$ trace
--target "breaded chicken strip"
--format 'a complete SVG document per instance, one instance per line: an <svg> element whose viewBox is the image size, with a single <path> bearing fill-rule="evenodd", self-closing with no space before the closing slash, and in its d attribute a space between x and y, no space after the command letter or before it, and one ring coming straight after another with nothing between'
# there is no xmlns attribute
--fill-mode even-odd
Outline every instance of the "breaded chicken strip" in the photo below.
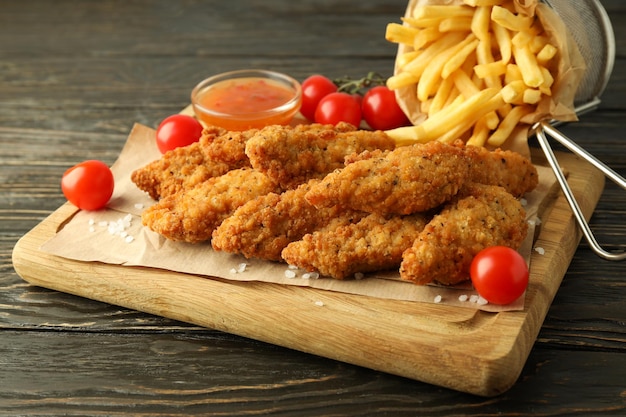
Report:
<svg viewBox="0 0 626 417"><path fill-rule="evenodd" d="M353 275L358 272L381 271L399 267L402 259L402 253L409 247L426 225L427 219L425 215L417 214L406 216L395 216L387 217L377 214L371 214L354 223L342 225L334 229L329 228L306 235L300 240L289 244L282 252L283 259L289 264L311 271L316 271L323 275L339 279L344 279Z"/></svg>
<svg viewBox="0 0 626 417"><path fill-rule="evenodd" d="M162 198L159 202L144 211L142 215L142 221L145 226L171 240L195 243L209 240L214 229L218 227L224 219L231 215L238 207L259 196L278 191L276 186L263 174L251 168L241 168L232 170L221 176L211 178L190 189Z"/></svg>
<svg viewBox="0 0 626 417"><path fill-rule="evenodd" d="M500 150L490 151L481 147L466 146L461 142L450 145L435 141L424 144L400 147L392 151L367 151L357 155L346 156L346 167L329 174L306 195L307 200L317 207L340 204L353 209L386 214L407 214L429 210L451 199L463 184L476 182L484 184L501 186L517 197L535 188L538 183L537 171L532 162L517 152Z"/></svg>
<svg viewBox="0 0 626 417"><path fill-rule="evenodd" d="M257 131L232 132L216 127L208 127L203 130L202 136L198 142L166 152L161 158L145 166L134 171L131 175L131 180L136 184L138 188L146 192L155 200L193 187L207 179L225 174L229 170L249 166L249 161L245 153L245 142Z"/></svg>
<svg viewBox="0 0 626 417"><path fill-rule="evenodd" d="M390 152L375 151L355 157L348 157L352 161L342 169L329 174L306 195L307 200L317 207L341 205L357 210L386 215L391 214L404 215L428 210L438 206L452 198L466 180L470 169L469 159L465 157L463 149L434 141L424 144L400 147Z"/></svg>
<svg viewBox="0 0 626 417"><path fill-rule="evenodd" d="M345 157L353 153L359 153L365 150L384 149L391 149L395 148L395 142L382 131L373 131L358 130L350 124L341 123L336 126L319 124L301 125L295 127L285 126L269 126L262 129L246 143L246 153L253 167L269 176L275 183L286 189L294 188L310 179L321 178L336 169L343 167Z"/></svg>
<svg viewBox="0 0 626 417"><path fill-rule="evenodd" d="M538 174L536 168L529 159L516 152L498 149L490 151L482 147L466 146L465 153L470 160L471 168L468 180L474 182L490 185L496 185L504 187L507 191L517 197L522 197L525 193L534 189L538 183Z"/></svg>
<svg viewBox="0 0 626 417"><path fill-rule="evenodd" d="M429 222L409 249L404 252L400 272L400 278L420 284L435 282L448 285L456 284L469 279L469 268L473 258L481 250L487 247L497 245L505 245L517 250L527 235L526 215L521 203L502 187L474 184L463 188L457 199L449 204Z"/></svg>
<svg viewBox="0 0 626 417"><path fill-rule="evenodd" d="M313 184L320 180L312 180L294 189L280 193L270 193L256 198L246 203L240 207L213 232L211 243L214 249L234 253L240 253L249 258L256 258L274 261L282 261L281 252L289 243L300 239L306 234L326 227L330 224L337 225L343 223L356 221L365 215L364 213L345 210L335 207L316 209L305 200L304 196Z"/></svg>

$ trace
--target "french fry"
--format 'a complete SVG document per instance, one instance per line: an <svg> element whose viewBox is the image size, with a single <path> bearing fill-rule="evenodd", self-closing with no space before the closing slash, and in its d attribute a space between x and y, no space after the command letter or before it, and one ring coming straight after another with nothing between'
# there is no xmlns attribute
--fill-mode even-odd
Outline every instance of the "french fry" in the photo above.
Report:
<svg viewBox="0 0 626 417"><path fill-rule="evenodd" d="M448 100L455 86L453 77L449 77L442 81L433 98L430 105L428 114L429 116L439 111L444 107Z"/></svg>
<svg viewBox="0 0 626 417"><path fill-rule="evenodd" d="M453 17L444 19L439 23L438 29L440 32L461 31L466 31L470 29L472 22L472 17L459 16L461 17Z"/></svg>
<svg viewBox="0 0 626 417"><path fill-rule="evenodd" d="M434 41L440 37L441 33L438 28L438 26L433 26L435 27L430 27L421 29L416 35L413 42L413 47L415 50L419 50L428 44Z"/></svg>
<svg viewBox="0 0 626 417"><path fill-rule="evenodd" d="M410 72L416 76L421 77L423 72L426 67L435 57L456 45L463 40L464 34L460 32L452 32L443 35L441 38L431 44L425 49L423 50L418 59L415 59L404 67L404 71Z"/></svg>
<svg viewBox="0 0 626 417"><path fill-rule="evenodd" d="M465 72L461 70L457 70L448 78L452 79L454 84L461 94L466 98L468 98L481 91L472 80Z"/></svg>
<svg viewBox="0 0 626 417"><path fill-rule="evenodd" d="M403 44L412 46L414 41L415 36L419 33L419 30L414 28L396 23L389 23L386 28L385 39L390 42Z"/></svg>
<svg viewBox="0 0 626 417"><path fill-rule="evenodd" d="M427 100L436 90L437 82L441 79L443 68L447 62L451 60L453 56L461 52L467 45L471 45L475 38L473 34L469 34L462 42L452 46L441 52L432 60L426 64L417 86L417 94L418 100Z"/></svg>
<svg viewBox="0 0 626 417"><path fill-rule="evenodd" d="M505 74L507 70L507 66L504 61L494 61L494 62L482 64L478 64L473 67L473 70L478 77L482 79L487 78L491 76L501 76Z"/></svg>
<svg viewBox="0 0 626 417"><path fill-rule="evenodd" d="M475 51L478 44L479 40L475 39L473 40L463 45L463 46L460 50L456 51L454 55L446 62L442 69L441 74L441 78L447 78L450 74L454 72L462 66L467 59L469 55Z"/></svg>
<svg viewBox="0 0 626 417"><path fill-rule="evenodd" d="M401 88L415 84L419 81L419 76L414 75L410 72L402 72L398 74L388 78L386 84L388 88L392 90L396 90Z"/></svg>
<svg viewBox="0 0 626 417"><path fill-rule="evenodd" d="M514 81L523 80L522 76L521 71L517 65L515 64L508 64L506 70L504 81L505 84L508 84Z"/></svg>
<svg viewBox="0 0 626 417"><path fill-rule="evenodd" d="M425 5L415 9L414 13L412 17L416 19L422 19L445 18L457 16L463 16L472 17L474 13L473 8L462 5Z"/></svg>
<svg viewBox="0 0 626 417"><path fill-rule="evenodd" d="M512 81L504 86L501 91L502 96L505 103L514 104L521 104L524 93L527 87L523 80L516 80Z"/></svg>
<svg viewBox="0 0 626 417"><path fill-rule="evenodd" d="M472 130L472 134L465 144L469 145L476 146L480 147L485 145L487 139L492 129L487 125L487 121L485 116L477 121Z"/></svg>
<svg viewBox="0 0 626 417"><path fill-rule="evenodd" d="M430 116L422 123L416 126L410 126L393 129L386 132L395 140L404 143L425 143L437 139L445 134L451 127L457 124L473 124L482 116L490 111L493 111L503 103L500 93L497 89L485 89L466 100L456 101L441 111Z"/></svg>
<svg viewBox="0 0 626 417"><path fill-rule="evenodd" d="M522 102L526 104L536 104L540 101L542 96L542 92L540 90L536 89L531 89L529 88L524 91L522 99Z"/></svg>
<svg viewBox="0 0 626 417"><path fill-rule="evenodd" d="M489 34L491 7L487 6L481 6L477 7L473 17L471 21L471 30L478 39L482 41L486 41L490 39Z"/></svg>
<svg viewBox="0 0 626 417"><path fill-rule="evenodd" d="M410 62L411 62L415 59L420 55L421 51L409 51L411 52L406 52L400 55L397 60L396 63L399 68L402 69Z"/></svg>
<svg viewBox="0 0 626 417"><path fill-rule="evenodd" d="M554 79L552 75L548 69L544 67L541 67L542 73L544 77L544 82L539 88L539 89L544 95L551 96L552 92L551 88L554 82Z"/></svg>
<svg viewBox="0 0 626 417"><path fill-rule="evenodd" d="M546 65L550 60L556 56L557 52L558 52L556 47L550 44L545 44L543 48L536 54L537 62L541 65Z"/></svg>
<svg viewBox="0 0 626 417"><path fill-rule="evenodd" d="M533 19L529 16L517 15L514 14L507 9L503 7L499 6L495 6L492 8L491 19L507 29L512 30L518 32L528 31L533 23Z"/></svg>
<svg viewBox="0 0 626 417"><path fill-rule="evenodd" d="M492 146L501 146L511 134L519 122L521 118L532 111L531 106L515 106L501 122L497 129L487 140L488 144Z"/></svg>
<svg viewBox="0 0 626 417"><path fill-rule="evenodd" d="M538 87L542 85L544 81L544 77L535 55L530 50L528 46L518 48L513 45L513 54L517 64L520 69L524 82L531 87Z"/></svg>
<svg viewBox="0 0 626 417"><path fill-rule="evenodd" d="M498 45L499 50L501 55L500 60L505 63L509 63L512 56L511 37L509 30L493 21L491 23L491 28L495 39Z"/></svg>
<svg viewBox="0 0 626 417"><path fill-rule="evenodd" d="M486 6L491 6L500 5L505 1L503 0L463 0L463 3L469 6L475 7Z"/></svg>

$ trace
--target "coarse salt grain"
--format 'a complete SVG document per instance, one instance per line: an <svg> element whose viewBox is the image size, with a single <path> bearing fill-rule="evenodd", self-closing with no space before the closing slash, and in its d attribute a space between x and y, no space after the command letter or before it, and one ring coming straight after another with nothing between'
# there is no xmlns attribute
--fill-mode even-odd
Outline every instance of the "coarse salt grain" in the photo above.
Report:
<svg viewBox="0 0 626 417"><path fill-rule="evenodd" d="M134 207L137 209L142 209L144 208L144 204L140 203L136 203L135 205L134 203Z"/></svg>
<svg viewBox="0 0 626 417"><path fill-rule="evenodd" d="M528 202L525 198L521 198L520 200L520 204L523 206L525 206L529 203Z"/></svg>
<svg viewBox="0 0 626 417"><path fill-rule="evenodd" d="M90 220L89 218L88 224L91 226L95 224L95 221L92 217Z"/></svg>
<svg viewBox="0 0 626 417"><path fill-rule="evenodd" d="M434 303L440 303L442 300L442 296L440 295L438 295L434 297Z"/></svg>
<svg viewBox="0 0 626 417"><path fill-rule="evenodd" d="M286 278L295 278L296 276L296 272L294 270L288 269L286 269L284 274Z"/></svg>
<svg viewBox="0 0 626 417"><path fill-rule="evenodd" d="M125 237L124 240L127 243L132 243L134 241L134 237L129 235Z"/></svg>
<svg viewBox="0 0 626 417"><path fill-rule="evenodd" d="M479 296L476 302L479 305L484 305L488 304L488 301L482 297L480 296Z"/></svg>
<svg viewBox="0 0 626 417"><path fill-rule="evenodd" d="M237 272L240 273L242 273L246 271L248 265L245 263L240 263L237 268Z"/></svg>
<svg viewBox="0 0 626 417"><path fill-rule="evenodd" d="M476 295L471 295L469 299L470 302L475 303L477 302L479 297Z"/></svg>
<svg viewBox="0 0 626 417"><path fill-rule="evenodd" d="M93 233L94 231L95 233L95 228L92 226L89 227L89 232Z"/></svg>
<svg viewBox="0 0 626 417"><path fill-rule="evenodd" d="M545 249L542 247L535 247L535 249L534 249L538 254L543 255L545 254Z"/></svg>
<svg viewBox="0 0 626 417"><path fill-rule="evenodd" d="M467 294L463 294L458 297L459 301L464 302L466 302L468 299L469 298Z"/></svg>
<svg viewBox="0 0 626 417"><path fill-rule="evenodd" d="M317 306L324 306L324 302L320 301L316 301L315 304Z"/></svg>

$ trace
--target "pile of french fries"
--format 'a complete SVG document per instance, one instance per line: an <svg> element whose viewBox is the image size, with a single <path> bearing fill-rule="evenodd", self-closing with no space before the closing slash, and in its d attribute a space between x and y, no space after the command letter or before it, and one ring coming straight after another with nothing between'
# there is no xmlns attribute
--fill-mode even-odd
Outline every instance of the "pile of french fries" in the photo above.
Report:
<svg viewBox="0 0 626 417"><path fill-rule="evenodd" d="M396 73L388 79L387 86L393 90L409 87L415 89L420 112L428 117L420 124L391 130L387 132L400 145L438 140L449 143L460 138L470 145L499 147L508 139L523 117L534 112L538 103L547 96L551 96L558 59L558 48L552 44L537 16L530 16L516 12L513 0L464 0L462 5L428 5L416 6L411 16L403 17L403 24L391 23L386 28L386 39L390 42L407 45L407 52L399 54L396 61Z"/></svg>

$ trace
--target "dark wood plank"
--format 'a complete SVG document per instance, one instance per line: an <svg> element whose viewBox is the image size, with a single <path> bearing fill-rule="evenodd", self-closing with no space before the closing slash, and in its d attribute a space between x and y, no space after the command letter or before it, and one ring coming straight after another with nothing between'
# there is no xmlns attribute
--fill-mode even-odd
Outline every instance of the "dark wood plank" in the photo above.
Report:
<svg viewBox="0 0 626 417"><path fill-rule="evenodd" d="M146 334L33 332L25 335L17 332L4 332L0 344L0 354L4 362L0 372L3 381L11 381L0 393L3 411L24 415L96 415L105 413L119 415L197 415L201 413L230 416L253 415L381 415L422 415L437 416L460 415L557 415L569 413L585 415L620 415L626 408L623 399L623 386L601 370L608 365L626 370L626 356L608 352L591 354L583 351L555 351L537 348L531 355L518 384L501 396L489 400L428 385L232 336L215 337L211 334L189 334L167 332ZM577 362L582 373L595 382L593 387L583 384L570 384L568 366ZM540 394L534 387L538 380L545 380ZM84 345L94 345L96 349L85 350Z"/></svg>
<svg viewBox="0 0 626 417"><path fill-rule="evenodd" d="M386 23L399 20L407 1L380 2L372 0L228 2L190 0L182 2L155 1L86 1L4 0L0 10L0 359L0 415L191 415L195 414L354 415L623 415L626 411L626 357L624 265L599 260L582 241L563 281L518 383L501 397L486 400L170 320L27 285L12 271L11 252L16 240L64 202L58 181L65 168L88 157L114 162L133 122L155 126L162 118L185 107L192 84L211 73L252 66L282 70L302 79L315 71L331 76L359 76L371 70L390 75L395 48L382 39ZM603 0L615 30L617 53L615 68L599 109L562 129L622 175L626 175L624 128L626 85L626 1ZM626 250L626 193L609 182L590 222L599 240L615 250Z"/></svg>

